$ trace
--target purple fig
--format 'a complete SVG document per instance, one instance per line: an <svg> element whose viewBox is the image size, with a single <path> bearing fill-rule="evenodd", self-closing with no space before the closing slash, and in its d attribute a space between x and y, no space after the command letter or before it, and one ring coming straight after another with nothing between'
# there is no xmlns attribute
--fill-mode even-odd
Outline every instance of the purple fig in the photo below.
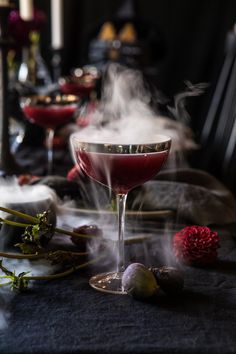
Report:
<svg viewBox="0 0 236 354"><path fill-rule="evenodd" d="M131 295L135 298L140 300L149 298L156 294L158 287L156 280L152 272L146 267L140 263L133 263L128 266L123 274L122 281L122 286L124 290L127 294Z"/></svg>
<svg viewBox="0 0 236 354"><path fill-rule="evenodd" d="M175 268L166 266L164 266L160 268L149 268L149 269L154 275L156 279L157 284L159 285L162 290L168 294L176 294L180 293L183 289L184 283L184 279L181 271Z"/></svg>

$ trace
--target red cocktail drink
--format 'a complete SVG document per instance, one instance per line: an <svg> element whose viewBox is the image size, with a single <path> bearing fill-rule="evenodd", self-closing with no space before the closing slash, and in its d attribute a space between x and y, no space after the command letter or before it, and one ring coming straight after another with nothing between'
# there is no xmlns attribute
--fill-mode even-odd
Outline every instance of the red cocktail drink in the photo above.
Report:
<svg viewBox="0 0 236 354"><path fill-rule="evenodd" d="M166 160L168 155L168 151L139 154L111 154L81 151L77 150L76 155L80 166L87 175L97 181L111 188L116 193L122 194L123 193L127 193L133 188L153 178L159 171Z"/></svg>
<svg viewBox="0 0 236 354"><path fill-rule="evenodd" d="M27 106L23 107L23 111L27 119L36 124L45 128L51 128L55 129L56 127L61 125L66 122L70 119L77 108L77 105L73 104L75 105L63 106L58 105L48 106Z"/></svg>

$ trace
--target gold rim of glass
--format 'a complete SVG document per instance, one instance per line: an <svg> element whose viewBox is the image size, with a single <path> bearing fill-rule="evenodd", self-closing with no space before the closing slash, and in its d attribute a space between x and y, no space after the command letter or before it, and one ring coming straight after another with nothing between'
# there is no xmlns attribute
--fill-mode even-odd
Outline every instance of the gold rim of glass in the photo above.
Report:
<svg viewBox="0 0 236 354"><path fill-rule="evenodd" d="M89 142L81 141L80 138L73 134L71 140L75 149L80 149L81 151L90 152L106 153L113 154L111 153L118 154L133 154L144 153L161 152L168 151L171 146L171 138L167 136L163 135L158 135L156 140L162 138L162 141L158 142L146 143L137 143L126 144L128 143L123 144L106 142Z"/></svg>
<svg viewBox="0 0 236 354"><path fill-rule="evenodd" d="M21 107L28 106L47 107L56 106L60 106L77 105L79 101L79 97L75 95L67 94L60 94L55 96L35 94L35 95L22 96L20 99L20 103Z"/></svg>

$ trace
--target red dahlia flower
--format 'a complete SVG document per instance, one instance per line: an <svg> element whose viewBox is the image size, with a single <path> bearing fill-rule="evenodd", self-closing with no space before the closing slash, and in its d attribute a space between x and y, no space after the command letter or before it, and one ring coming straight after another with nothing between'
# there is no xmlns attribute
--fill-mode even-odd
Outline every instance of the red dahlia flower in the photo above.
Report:
<svg viewBox="0 0 236 354"><path fill-rule="evenodd" d="M196 265L203 265L211 263L216 260L217 256L217 248L219 248L219 237L217 232L212 232L209 227L201 226L188 226L183 229L175 234L173 240L173 251L175 256L178 260L187 264Z"/></svg>

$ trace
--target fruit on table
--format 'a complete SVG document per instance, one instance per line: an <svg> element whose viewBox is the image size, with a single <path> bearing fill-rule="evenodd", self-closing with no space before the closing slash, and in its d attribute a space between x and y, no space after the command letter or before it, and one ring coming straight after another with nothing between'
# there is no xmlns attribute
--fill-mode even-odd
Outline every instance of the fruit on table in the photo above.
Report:
<svg viewBox="0 0 236 354"><path fill-rule="evenodd" d="M133 263L128 266L123 274L122 279L122 286L124 290L128 294L133 296L134 298L142 300L143 299L147 299L151 297L157 293L159 287L158 286L155 278L152 272L146 267L140 263Z"/></svg>
<svg viewBox="0 0 236 354"><path fill-rule="evenodd" d="M94 224L89 224L91 225L83 225L73 229L73 232L83 235L89 235L99 237L101 238L103 236L103 232L102 231L98 226ZM89 242L89 239L76 237L77 236L72 236L71 238L72 242L78 246L81 252L85 252L87 249L87 242Z"/></svg>
<svg viewBox="0 0 236 354"><path fill-rule="evenodd" d="M164 266L160 268L156 268L154 267L148 269L154 274L157 283L164 292L168 294L176 294L180 293L183 289L184 283L184 279L181 271L173 267Z"/></svg>

